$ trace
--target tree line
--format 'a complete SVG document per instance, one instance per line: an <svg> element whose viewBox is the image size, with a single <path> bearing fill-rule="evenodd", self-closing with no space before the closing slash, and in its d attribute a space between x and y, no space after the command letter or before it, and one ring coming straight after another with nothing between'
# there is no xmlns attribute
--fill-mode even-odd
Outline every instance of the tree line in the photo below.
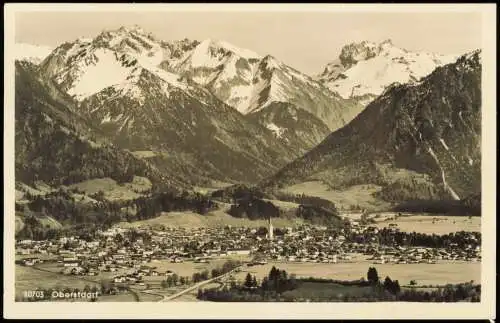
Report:
<svg viewBox="0 0 500 323"><path fill-rule="evenodd" d="M338 210L334 202L318 197L305 195L306 194L289 194L280 192L274 194L275 198L279 200L291 202L303 205L311 205L325 209L330 211L338 215Z"/></svg>
<svg viewBox="0 0 500 323"><path fill-rule="evenodd" d="M216 267L211 270L210 272L206 269L200 272L196 272L192 275L192 279L193 283L197 283L211 278L215 278L225 274L231 271L241 265L241 262L234 260L228 260L221 266Z"/></svg>
<svg viewBox="0 0 500 323"><path fill-rule="evenodd" d="M262 281L259 287L255 289L257 279L248 272L244 282L241 286L233 285L229 287L205 289L199 289L197 299L220 302L265 302L288 301L299 301L306 300L299 294L290 294L285 292L301 288L302 283L309 282L331 284L337 284L354 287L352 291L330 294L324 293L318 288L318 295L308 296L308 300L322 302L365 302L388 301L423 302L454 302L461 301L480 302L481 285L475 285L471 282L454 285L450 284L432 291L418 291L413 288L403 289L397 280L393 280L387 276L382 282L375 267L369 267L366 278L354 281L343 281L320 278L296 278L292 274L289 278L286 272L273 267L267 276Z"/></svg>
<svg viewBox="0 0 500 323"><path fill-rule="evenodd" d="M22 216L25 225L21 231L17 233L17 238L41 240L56 238L63 235L73 233L91 239L95 237L97 230L104 230L121 221L133 221L154 218L162 212L179 211L192 211L203 215L218 208L217 204L208 197L198 193L193 193L186 191L172 191L155 193L132 200L124 201L110 201L103 198L102 194L96 193L97 202L84 202L74 196L71 191L61 189L44 195L32 195L28 193L25 197L30 201L25 205L16 204L16 211ZM62 224L62 230L42 225L41 219L49 216ZM133 209L135 213L129 211Z"/></svg>
<svg viewBox="0 0 500 323"><path fill-rule="evenodd" d="M231 216L239 218L247 218L252 220L282 217L298 217L314 224L325 225L337 225L341 223L338 210L333 202L316 197L308 196L304 194L299 194L295 195L282 193L277 193L273 195L269 195L255 187L250 187L243 185L234 185L234 186L213 192L211 196L213 198L228 203L232 203L228 212ZM298 203L299 207L293 211L284 211L270 201L264 199L277 199Z"/></svg>
<svg viewBox="0 0 500 323"><path fill-rule="evenodd" d="M481 199L480 195L476 195L463 200L412 200L400 203L391 209L396 212L426 213L441 214L447 214L457 216L481 216Z"/></svg>
<svg viewBox="0 0 500 323"><path fill-rule="evenodd" d="M184 191L179 194L171 191L165 192L156 193L148 197L139 197L127 205L133 204L137 209L137 220L149 219L158 216L160 212L183 211L192 211L203 215L218 208L217 204L208 197L197 192L192 192Z"/></svg>
<svg viewBox="0 0 500 323"><path fill-rule="evenodd" d="M248 273L242 285L238 285L234 283L229 287L225 285L222 289L213 288L207 289L199 289L197 299L220 302L243 302L276 301L283 292L297 288L298 284L294 275L289 275L285 270L281 270L273 266L268 275L264 278L260 284L260 286L255 276Z"/></svg>
<svg viewBox="0 0 500 323"><path fill-rule="evenodd" d="M171 275L167 276L167 278L161 282L161 287L164 288L168 288L174 286L182 285L186 285L190 284L192 280L189 276L180 276L175 273Z"/></svg>
<svg viewBox="0 0 500 323"><path fill-rule="evenodd" d="M473 248L481 245L481 232L470 232L462 231L439 235L437 234L433 234L410 232L393 231L389 228L382 228L376 233L363 233L361 234L352 232L347 235L347 241L361 243L366 242L367 236L373 236L377 237L379 243L383 245L389 245L412 246L419 247L442 248L448 248L452 246L455 246L460 249L464 249L470 245Z"/></svg>

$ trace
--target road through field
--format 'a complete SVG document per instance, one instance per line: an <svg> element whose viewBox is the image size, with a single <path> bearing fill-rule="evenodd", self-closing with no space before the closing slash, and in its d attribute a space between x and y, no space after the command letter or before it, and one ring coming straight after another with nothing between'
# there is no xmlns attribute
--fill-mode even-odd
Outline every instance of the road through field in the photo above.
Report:
<svg viewBox="0 0 500 323"><path fill-rule="evenodd" d="M209 283L222 279L228 276L236 271L243 266L239 266L228 272L224 274L198 283L184 290L173 295L168 296L164 295L162 299L157 302L164 302L172 300L181 296L198 288Z"/></svg>

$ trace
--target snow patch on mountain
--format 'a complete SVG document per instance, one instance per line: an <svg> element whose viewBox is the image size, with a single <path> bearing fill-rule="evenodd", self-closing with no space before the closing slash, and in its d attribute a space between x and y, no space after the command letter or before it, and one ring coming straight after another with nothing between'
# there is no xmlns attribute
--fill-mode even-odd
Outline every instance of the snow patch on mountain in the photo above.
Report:
<svg viewBox="0 0 500 323"><path fill-rule="evenodd" d="M167 48L163 48L161 42L146 34L139 27L129 28L123 27L117 30L103 32L94 39L78 39L74 42L61 45L49 56L46 70L57 82L65 87L68 93L80 101L103 90L111 88L115 95L107 96L107 100L120 95L125 95L139 102L143 102L143 90L139 84L141 79L148 75L145 71L155 75L165 82L160 85L167 95L172 86L183 89L189 88L186 83L179 81L180 76L165 70L159 67L168 53Z"/></svg>
<svg viewBox="0 0 500 323"><path fill-rule="evenodd" d="M249 50L239 48L226 42L211 39L207 39L198 44L189 56L188 59L192 67L216 68L227 55L227 52L231 52L237 56L247 59L254 58L259 59L261 56Z"/></svg>
<svg viewBox="0 0 500 323"><path fill-rule="evenodd" d="M217 41L218 45L231 51L237 55L244 58L249 59L253 58L257 59L260 59L261 57L260 55L250 50L237 47L227 42L223 41Z"/></svg>
<svg viewBox="0 0 500 323"><path fill-rule="evenodd" d="M77 99L82 99L98 92L110 86L124 82L124 81L131 72L131 68L125 67L116 59L114 52L106 49L99 49L94 52L97 62L89 65L81 72L83 72L68 91L69 95L76 95Z"/></svg>
<svg viewBox="0 0 500 323"><path fill-rule="evenodd" d="M196 47L191 55L190 60L192 67L216 67L220 63L220 59L215 59L210 50L210 46L212 41L209 39L203 41Z"/></svg>
<svg viewBox="0 0 500 323"><path fill-rule="evenodd" d="M245 114L247 107L248 109L250 99L252 94L252 87L245 85L240 85L236 86L233 86L230 91L231 91L228 99L226 102L231 106L232 106L241 113Z"/></svg>
<svg viewBox="0 0 500 323"><path fill-rule="evenodd" d="M237 62L239 58L238 56L232 55L225 61L223 70L218 74L218 77L223 78L229 80L237 76L238 76L238 70L236 67Z"/></svg>
<svg viewBox="0 0 500 323"><path fill-rule="evenodd" d="M111 116L109 112L107 112L103 119L102 118L101 124L106 123L112 122L111 121Z"/></svg>
<svg viewBox="0 0 500 323"><path fill-rule="evenodd" d="M274 133L276 137L281 138L285 130L285 129L280 127L273 123L270 123L265 126Z"/></svg>

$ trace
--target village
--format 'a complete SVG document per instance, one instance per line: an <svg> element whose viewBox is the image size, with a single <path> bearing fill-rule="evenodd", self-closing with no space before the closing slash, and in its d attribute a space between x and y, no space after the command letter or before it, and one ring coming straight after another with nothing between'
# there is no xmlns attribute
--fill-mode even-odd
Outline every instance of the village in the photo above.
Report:
<svg viewBox="0 0 500 323"><path fill-rule="evenodd" d="M194 228L142 227L126 229L117 226L105 231L98 231L95 241L86 241L76 236L64 237L50 241L40 241L24 240L16 242L16 263L25 266L37 266L45 262L57 264L61 274L87 276L96 276L109 272L114 283L144 284L142 277L183 275L168 269L160 271L151 263L160 261L172 263L190 262L197 263L208 263L216 259L233 256L247 257L247 266L263 265L268 261L279 262L325 263L346 263L354 261L353 257L362 256L365 260L375 264L393 263L410 265L419 263L434 264L440 261L458 261L481 262L481 250L479 233L461 232L460 238L461 244L450 243L445 247L437 248L407 244L402 246L395 242L380 244L381 231L373 226L354 223L343 229L309 225L304 225L294 228L273 228L270 220L268 228L225 227L221 228ZM401 233L395 224L383 229L384 237Z"/></svg>

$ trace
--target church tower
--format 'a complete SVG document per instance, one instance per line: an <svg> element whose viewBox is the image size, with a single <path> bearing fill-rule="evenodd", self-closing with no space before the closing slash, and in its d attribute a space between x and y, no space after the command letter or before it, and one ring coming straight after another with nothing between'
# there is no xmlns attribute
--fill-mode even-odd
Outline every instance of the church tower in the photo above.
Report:
<svg viewBox="0 0 500 323"><path fill-rule="evenodd" d="M268 230L268 234L269 240L273 240L274 233L273 230L273 226L271 221L271 217L269 217L268 220L268 226L269 226Z"/></svg>

